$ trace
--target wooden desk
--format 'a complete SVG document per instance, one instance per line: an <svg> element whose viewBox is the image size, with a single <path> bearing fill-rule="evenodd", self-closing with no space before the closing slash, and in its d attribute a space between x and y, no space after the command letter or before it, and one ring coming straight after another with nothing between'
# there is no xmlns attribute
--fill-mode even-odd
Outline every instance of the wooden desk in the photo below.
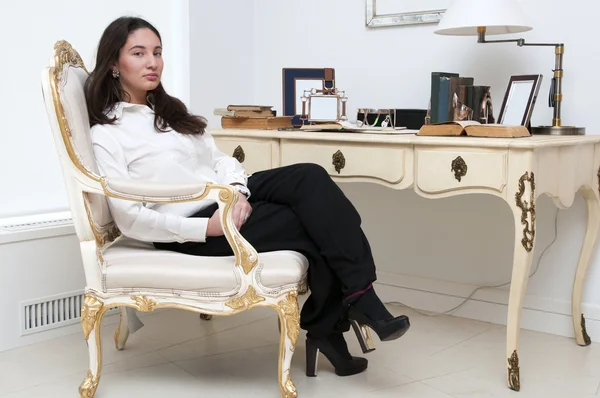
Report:
<svg viewBox="0 0 600 398"><path fill-rule="evenodd" d="M518 347L521 311L535 246L535 204L537 196L544 194L550 196L559 208L570 208L578 191L585 198L588 209L588 224L574 282L572 297L572 316L577 345L587 345L591 342L585 327L585 319L581 311L582 290L587 269L595 247L600 226L600 135L567 137L539 136L518 139L455 137L421 137L414 134L390 135L375 134L298 132L263 130L232 130L211 131L220 149L241 161L249 172L304 162L320 163L337 182L373 182L395 189L414 189L417 194L427 198L441 198L455 195L479 193L491 194L503 198L513 212L515 231L513 266L508 308L506 349L509 387L514 390L520 390Z"/></svg>

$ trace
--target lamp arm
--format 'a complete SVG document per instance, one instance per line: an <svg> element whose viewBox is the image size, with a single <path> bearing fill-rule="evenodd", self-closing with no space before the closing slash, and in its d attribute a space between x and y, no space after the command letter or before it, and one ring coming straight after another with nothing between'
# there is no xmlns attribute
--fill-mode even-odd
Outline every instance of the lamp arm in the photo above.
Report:
<svg viewBox="0 0 600 398"><path fill-rule="evenodd" d="M554 74L551 83L549 97L549 107L554 108L552 124L553 127L558 127L562 125L561 116L562 90L563 66L564 43L526 43L524 39L490 40L486 40L485 35L486 31L486 27L478 27L478 43L504 43L515 42L519 47L528 46L551 46L555 47L555 67L553 70Z"/></svg>

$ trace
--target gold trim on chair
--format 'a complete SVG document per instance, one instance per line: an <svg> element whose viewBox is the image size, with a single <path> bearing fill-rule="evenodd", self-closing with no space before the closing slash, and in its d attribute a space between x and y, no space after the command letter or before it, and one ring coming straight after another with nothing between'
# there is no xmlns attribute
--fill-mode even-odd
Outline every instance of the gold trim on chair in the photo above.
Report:
<svg viewBox="0 0 600 398"><path fill-rule="evenodd" d="M237 311L251 308L260 302L265 301L265 298L258 295L254 287L249 286L245 293L240 297L233 298L226 302L225 305Z"/></svg>
<svg viewBox="0 0 600 398"><path fill-rule="evenodd" d="M291 357L295 350L295 346L299 336L300 324L300 314L297 299L298 293L295 291L291 291L281 300L275 305L270 306L277 310L281 327L280 342L279 369L278 373L281 392L283 398L295 398L298 396L296 388L291 378L290 369Z"/></svg>
<svg viewBox="0 0 600 398"><path fill-rule="evenodd" d="M102 254L102 249L105 244L112 242L121 235L121 233L114 223L107 228L103 229L97 226L93 219L91 211L89 204L89 200L88 193L83 193L83 200L84 206L90 227L94 236L96 243L96 253L99 263L103 265L104 261Z"/></svg>
<svg viewBox="0 0 600 398"><path fill-rule="evenodd" d="M85 72L89 74L80 55L73 48L67 41L62 40L55 43L54 50L55 64L56 68L55 73L56 79L61 74L65 65L70 64L74 66L81 67Z"/></svg>
<svg viewBox="0 0 600 398"><path fill-rule="evenodd" d="M109 309L101 299L91 294L86 294L84 300L82 307L82 325L90 353L89 357L90 361L90 367L86 377L79 387L80 398L93 398L99 383L102 365L101 325L101 321L105 312ZM91 355L92 350L96 350L96 355ZM95 376L93 370L93 369L95 369Z"/></svg>
<svg viewBox="0 0 600 398"><path fill-rule="evenodd" d="M297 390L291 379L290 368L291 358L298 340L300 329L300 313L297 300L298 292L293 289L275 303L258 294L254 286L249 286L245 293L224 303L233 311L221 313L210 311L205 308L175 303L161 303L154 298L143 295L130 296L128 302L124 296L124 301L111 300L108 304L92 293L86 294L82 308L82 325L90 353L90 368L86 377L79 388L80 398L93 398L99 383L102 365L101 326L101 321L104 314L108 309L119 306L132 307L140 311L150 312L160 308L173 308L202 313L212 313L227 316L233 315L258 305L270 307L277 311L282 328L280 340L279 368L278 375L282 398L297 398ZM118 330L114 337L116 343L118 339ZM91 350L96 350L96 355L91 354Z"/></svg>
<svg viewBox="0 0 600 398"><path fill-rule="evenodd" d="M99 382L99 377L95 379L91 371L92 370L88 370L87 376L81 384L79 388L80 398L93 398L97 389Z"/></svg>
<svg viewBox="0 0 600 398"><path fill-rule="evenodd" d="M296 345L299 333L299 323L300 317L299 310L297 302L297 292L290 292L285 299L279 302L279 309L283 315L287 326L287 330L288 336L294 346Z"/></svg>
<svg viewBox="0 0 600 398"><path fill-rule="evenodd" d="M60 76L66 65L71 65L82 68L87 73L88 73L80 56L67 41L59 41L54 45L55 61L55 65L49 69L51 90L57 120L68 156L75 167L84 175L94 181L99 182L99 177L87 169L80 161L71 143L71 132L59 94L59 82Z"/></svg>
<svg viewBox="0 0 600 398"><path fill-rule="evenodd" d="M101 311L103 306L103 302L92 296L86 295L82 306L81 313L81 322L84 335L86 342L89 338L89 336L95 325L98 317L99 312Z"/></svg>
<svg viewBox="0 0 600 398"><path fill-rule="evenodd" d="M230 226L225 219L231 207L237 202L237 193L224 190L219 193L219 198L226 203L226 205L222 215L222 224L225 231L225 235L233 250L236 260L236 266L240 266L247 276L258 263L258 254L242 236L233 225L233 221ZM233 200L230 200L230 194L233 194Z"/></svg>
<svg viewBox="0 0 600 398"><path fill-rule="evenodd" d="M136 305L135 307L138 311L145 312L153 312L158 305L159 305L158 301L153 298L145 296L131 296L131 299L135 301Z"/></svg>

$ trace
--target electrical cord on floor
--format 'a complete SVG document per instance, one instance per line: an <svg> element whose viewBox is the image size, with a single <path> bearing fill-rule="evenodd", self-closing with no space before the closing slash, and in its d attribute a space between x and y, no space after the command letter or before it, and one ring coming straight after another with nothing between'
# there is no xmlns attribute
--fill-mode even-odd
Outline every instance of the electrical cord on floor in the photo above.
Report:
<svg viewBox="0 0 600 398"><path fill-rule="evenodd" d="M446 311L441 313L429 311L425 312L409 306L401 302L394 301L390 302L386 302L386 304L399 305L410 309L422 315L427 316L432 316L446 315L452 312L457 310L467 303L475 294L478 291L482 289L494 288L498 288L506 286L510 284L511 282L501 284L497 285L490 285L477 287L473 292L458 305ZM529 275L529 279L535 275L539 268L542 258L548 249L555 243L557 239L557 235L558 217L560 209L557 209L555 214L554 227L554 238L546 247L542 252L538 260L533 272Z"/></svg>

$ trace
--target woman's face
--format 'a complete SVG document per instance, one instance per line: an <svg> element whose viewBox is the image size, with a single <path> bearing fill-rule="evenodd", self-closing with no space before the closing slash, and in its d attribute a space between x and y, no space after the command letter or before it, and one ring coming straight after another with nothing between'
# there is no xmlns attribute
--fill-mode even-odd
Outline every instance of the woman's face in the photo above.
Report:
<svg viewBox="0 0 600 398"><path fill-rule="evenodd" d="M124 90L130 97L132 103L146 104L146 100L147 92L154 89L159 85L164 64L162 57L162 50L161 43L157 35L151 30L147 28L143 28L135 31L130 34L127 41L120 51L118 62L113 66L113 70L118 70L120 75L119 79Z"/></svg>

